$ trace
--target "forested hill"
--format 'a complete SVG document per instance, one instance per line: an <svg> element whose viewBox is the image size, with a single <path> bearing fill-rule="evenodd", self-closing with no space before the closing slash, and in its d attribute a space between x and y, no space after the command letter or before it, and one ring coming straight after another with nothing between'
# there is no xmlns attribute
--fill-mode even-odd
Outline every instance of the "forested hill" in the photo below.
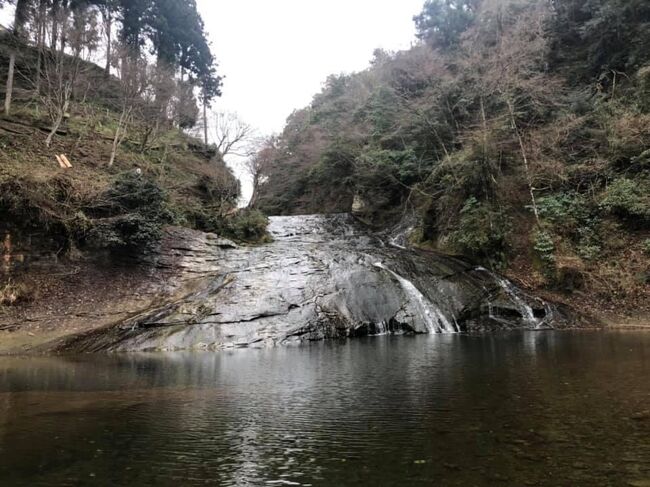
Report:
<svg viewBox="0 0 650 487"><path fill-rule="evenodd" d="M376 51L368 70L350 75L331 75L310 106L293 112L280 136L270 141L258 155L259 181L255 205L270 214L350 211L353 201L363 219L385 225L411 210L419 217L419 228L412 238L418 244L468 256L486 265L502 269L529 285L589 295L606 307L628 300L632 308L647 306L650 241L650 1L635 0L428 0L415 20L419 41L411 50L395 53Z"/></svg>
<svg viewBox="0 0 650 487"><path fill-rule="evenodd" d="M0 32L0 96L3 102L0 114L0 235L6 260L15 261L12 255L45 251L61 257L109 253L118 257L139 255L157 246L164 225L173 224L227 234L241 241L263 237L266 220L258 216L254 235L249 232L249 221L235 216L240 185L225 164L218 146L208 144L208 108L221 93L222 80L195 0L0 0L0 9L12 16L9 28ZM0 288L7 277L0 274Z"/></svg>

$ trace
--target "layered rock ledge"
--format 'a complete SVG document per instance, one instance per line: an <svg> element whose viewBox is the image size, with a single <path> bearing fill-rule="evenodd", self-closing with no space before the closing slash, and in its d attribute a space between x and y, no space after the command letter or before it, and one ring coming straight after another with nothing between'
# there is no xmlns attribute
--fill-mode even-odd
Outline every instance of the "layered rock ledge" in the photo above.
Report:
<svg viewBox="0 0 650 487"><path fill-rule="evenodd" d="M273 243L247 248L209 234L175 228L168 231L160 253L153 264L169 271L169 288L178 288L181 281L193 280L202 283L192 292L149 308L115 324L61 340L53 345L56 350L82 352L214 349L277 345L298 341L392 333L449 333L493 331L507 329L540 329L570 326L566 316L553 305L525 294L503 278L457 258L403 247L392 236L373 233L350 214L272 217L269 228Z"/></svg>

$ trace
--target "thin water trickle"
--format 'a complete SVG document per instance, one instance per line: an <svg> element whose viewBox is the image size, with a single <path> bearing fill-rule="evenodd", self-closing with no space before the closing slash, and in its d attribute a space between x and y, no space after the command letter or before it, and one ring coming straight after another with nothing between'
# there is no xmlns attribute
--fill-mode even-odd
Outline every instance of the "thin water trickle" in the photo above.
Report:
<svg viewBox="0 0 650 487"><path fill-rule="evenodd" d="M458 333L458 327L451 323L449 319L444 315L440 309L424 296L412 282L389 269L383 263L379 262L373 265L391 274L397 280L409 299L415 306L426 325L429 333Z"/></svg>
<svg viewBox="0 0 650 487"><path fill-rule="evenodd" d="M545 301L539 300L544 309L544 317L536 317L533 308L522 296L522 291L509 281L484 268L479 266L476 270L489 274L509 298L511 303L521 316L524 323L529 327L533 329L541 329L548 321L552 319L553 311L551 305ZM493 305L490 303L489 307L490 317L498 322L504 320L494 312Z"/></svg>

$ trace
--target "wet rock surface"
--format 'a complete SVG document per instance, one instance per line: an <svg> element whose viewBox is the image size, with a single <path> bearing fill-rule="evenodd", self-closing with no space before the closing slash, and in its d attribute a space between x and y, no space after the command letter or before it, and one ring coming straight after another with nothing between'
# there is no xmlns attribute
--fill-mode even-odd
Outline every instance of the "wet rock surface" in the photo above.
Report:
<svg viewBox="0 0 650 487"><path fill-rule="evenodd" d="M112 326L76 336L56 345L59 350L83 352L209 349L276 345L298 341L389 333L443 333L476 332L521 328L538 329L566 325L566 321L552 305L525 295L510 283L486 270L449 256L405 248L386 235L374 234L350 215L272 217L269 229L274 241L259 247L243 247L213 235L173 228L166 235L162 253L154 263L160 268L173 270L174 280L204 278L205 284L199 290L177 300L146 311Z"/></svg>

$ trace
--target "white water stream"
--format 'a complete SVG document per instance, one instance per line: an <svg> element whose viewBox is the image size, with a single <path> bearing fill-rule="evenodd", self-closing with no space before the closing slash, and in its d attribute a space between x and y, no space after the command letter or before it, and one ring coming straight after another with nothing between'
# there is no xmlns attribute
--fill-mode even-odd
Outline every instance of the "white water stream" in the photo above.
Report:
<svg viewBox="0 0 650 487"><path fill-rule="evenodd" d="M535 329L540 329L548 320L551 316L552 310L550 306L545 302L543 302L546 313L543 318L537 318L534 313L533 309L521 296L521 291L517 288L509 281L497 275L482 267L478 267L476 270L488 273L501 287L505 293L511 300L516 309L521 315L524 323ZM492 306L490 304L490 317L498 321L503 319L497 316L493 312Z"/></svg>
<svg viewBox="0 0 650 487"><path fill-rule="evenodd" d="M405 293L423 319L430 334L441 333L456 333L459 331L457 325L451 323L444 315L441 310L422 294L412 282L396 273L385 266L380 262L373 265L391 274L400 284Z"/></svg>

